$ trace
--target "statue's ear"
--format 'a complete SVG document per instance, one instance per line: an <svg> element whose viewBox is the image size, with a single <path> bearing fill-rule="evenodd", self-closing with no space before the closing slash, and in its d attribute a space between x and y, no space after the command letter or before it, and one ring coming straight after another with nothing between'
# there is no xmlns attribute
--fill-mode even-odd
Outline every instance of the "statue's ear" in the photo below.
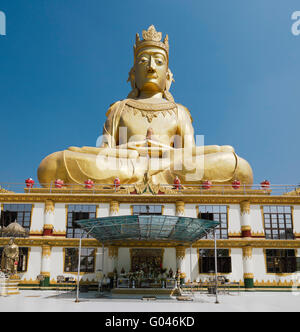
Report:
<svg viewBox="0 0 300 332"><path fill-rule="evenodd" d="M131 84L132 89L136 88L135 83L135 74L134 67L132 67L129 73L129 76L127 82L130 82Z"/></svg>
<svg viewBox="0 0 300 332"><path fill-rule="evenodd" d="M168 69L167 74L166 89L167 93L169 91L171 86L172 82L176 82L175 81L173 78L173 74L170 69Z"/></svg>
<svg viewBox="0 0 300 332"><path fill-rule="evenodd" d="M174 82L176 81L173 79L173 75L170 69L168 69L167 74L166 87L163 95L165 99L167 99L169 101L174 102L174 99L172 95L169 91L169 90L173 81Z"/></svg>
<svg viewBox="0 0 300 332"><path fill-rule="evenodd" d="M131 83L132 91L128 94L127 98L131 98L133 99L139 96L139 91L137 87L136 88L135 79L135 74L134 67L132 67L129 73L129 76L127 82L129 82Z"/></svg>

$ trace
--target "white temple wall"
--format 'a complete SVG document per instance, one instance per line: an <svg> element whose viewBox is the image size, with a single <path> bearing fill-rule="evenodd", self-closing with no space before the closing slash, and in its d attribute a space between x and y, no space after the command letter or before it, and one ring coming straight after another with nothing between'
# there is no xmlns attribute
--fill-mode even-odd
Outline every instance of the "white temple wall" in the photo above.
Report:
<svg viewBox="0 0 300 332"><path fill-rule="evenodd" d="M108 248L106 247L104 251L104 274L107 276L108 273L111 272L112 272L112 261L108 256Z"/></svg>
<svg viewBox="0 0 300 332"><path fill-rule="evenodd" d="M240 209L240 206L237 204L234 204L229 206L228 219L228 233L240 233L241 231Z"/></svg>
<svg viewBox="0 0 300 332"><path fill-rule="evenodd" d="M243 267L243 253L242 249L238 248L235 248L230 250L231 252L232 272L232 273L226 275L227 278L232 282L236 282L243 281L244 272Z"/></svg>
<svg viewBox="0 0 300 332"><path fill-rule="evenodd" d="M264 233L264 227L263 218L260 205L251 205L250 213L251 227L252 233Z"/></svg>
<svg viewBox="0 0 300 332"><path fill-rule="evenodd" d="M166 268L168 273L169 269L170 271L170 267L173 271L175 275L176 271L176 249L174 248L166 248L164 249L163 264L163 268Z"/></svg>
<svg viewBox="0 0 300 332"><path fill-rule="evenodd" d="M95 269L95 273L97 273L100 269L102 272L102 268L103 252L102 247L98 247L100 248L96 248L96 252Z"/></svg>
<svg viewBox="0 0 300 332"><path fill-rule="evenodd" d="M119 215L131 215L131 205L135 205L133 204L120 204L119 209Z"/></svg>
<svg viewBox="0 0 300 332"><path fill-rule="evenodd" d="M119 248L118 253L118 272L119 274L123 267L124 268L126 273L128 273L131 269L130 251L130 249L128 248Z"/></svg>
<svg viewBox="0 0 300 332"><path fill-rule="evenodd" d="M106 217L108 217L110 212L110 204L108 203L101 203L98 205L97 214L97 218Z"/></svg>
<svg viewBox="0 0 300 332"><path fill-rule="evenodd" d="M35 203L32 211L31 222L31 226L30 230L33 231L41 232L43 230L44 220L44 210L45 204L43 203Z"/></svg>
<svg viewBox="0 0 300 332"><path fill-rule="evenodd" d="M56 279L58 275L63 275L66 277L74 277L74 274L70 273L64 272L64 249L61 247L52 247L51 251L50 266L50 280L54 279L56 282Z"/></svg>
<svg viewBox="0 0 300 332"><path fill-rule="evenodd" d="M66 232L67 215L67 205L65 204L60 203L56 203L55 206L53 222L54 230L56 232Z"/></svg>
<svg viewBox="0 0 300 332"><path fill-rule="evenodd" d="M31 280L35 281L38 275L40 274L41 270L42 249L41 247L40 247L31 247L29 253L29 257L28 261L27 272L19 274L22 280L27 280L27 281Z"/></svg>
<svg viewBox="0 0 300 332"><path fill-rule="evenodd" d="M182 271L186 273L186 281L190 280L195 281L193 280L197 280L199 273L198 263L198 259L197 248L187 248L186 250L186 254L184 260L183 267L184 265L184 271Z"/></svg>
<svg viewBox="0 0 300 332"><path fill-rule="evenodd" d="M265 279L269 277L266 274L266 267L264 254L264 250L261 248L253 248L252 251L253 272L254 274L254 281L267 280Z"/></svg>
<svg viewBox="0 0 300 332"><path fill-rule="evenodd" d="M194 204L185 204L185 217L197 218L198 216L197 217L197 212L196 205Z"/></svg>
<svg viewBox="0 0 300 332"><path fill-rule="evenodd" d="M294 233L296 233L300 234L300 206L294 206L293 220L294 226Z"/></svg>
<svg viewBox="0 0 300 332"><path fill-rule="evenodd" d="M166 215L174 216L175 214L176 209L175 204L165 204L162 206L164 206L163 210L163 214Z"/></svg>

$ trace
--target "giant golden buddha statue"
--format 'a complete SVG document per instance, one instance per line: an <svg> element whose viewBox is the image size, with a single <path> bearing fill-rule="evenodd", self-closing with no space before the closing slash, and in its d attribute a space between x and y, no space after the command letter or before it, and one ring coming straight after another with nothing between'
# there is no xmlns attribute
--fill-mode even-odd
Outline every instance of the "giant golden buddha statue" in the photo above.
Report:
<svg viewBox="0 0 300 332"><path fill-rule="evenodd" d="M54 153L45 158L41 163L38 170L38 176L40 183L44 186L48 186L57 179L61 179L67 184L83 184L88 178L96 184L112 183L117 176L123 184L141 183L147 181L156 184L174 184L174 178L178 177L183 184L196 184L208 180L216 184L228 184L237 179L243 184L252 184L253 180L252 170L248 162L237 156L233 148L229 146L196 146L191 114L187 108L175 102L169 90L174 77L169 68L169 47L168 36L162 41L162 34L156 31L154 26L150 26L147 31L143 31L143 40L136 34L136 43L134 47L134 64L129 74L132 90L126 99L117 102L111 105L107 113L107 119L104 126L102 144L98 147L71 147L67 150Z"/></svg>

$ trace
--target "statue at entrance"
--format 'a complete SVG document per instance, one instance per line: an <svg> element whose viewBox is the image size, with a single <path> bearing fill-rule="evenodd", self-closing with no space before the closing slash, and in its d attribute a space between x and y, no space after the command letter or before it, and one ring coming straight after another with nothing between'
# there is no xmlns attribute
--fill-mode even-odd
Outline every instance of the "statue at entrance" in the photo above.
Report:
<svg viewBox="0 0 300 332"><path fill-rule="evenodd" d="M6 273L12 275L16 274L19 257L19 249L18 247L15 243L13 238L11 238L8 245L3 249L2 257L1 262L1 270Z"/></svg>
<svg viewBox="0 0 300 332"><path fill-rule="evenodd" d="M134 63L129 75L132 90L126 99L116 102L109 108L103 130L103 139L100 147L71 147L64 151L56 152L45 158L41 163L38 170L38 176L40 183L44 186L48 186L57 179L61 179L67 184L83 184L88 178L96 184L114 183L114 179L119 178L122 184L149 182L156 184L173 184L176 176L184 184L197 184L207 180L215 184L226 184L238 179L243 184L252 184L253 180L252 170L248 162L237 155L231 146L196 146L191 114L187 108L175 102L169 90L173 80L173 75L169 67L169 46L168 35L162 42L162 34L156 30L154 26L150 26L147 31L143 31L143 39L137 34L134 49Z"/></svg>

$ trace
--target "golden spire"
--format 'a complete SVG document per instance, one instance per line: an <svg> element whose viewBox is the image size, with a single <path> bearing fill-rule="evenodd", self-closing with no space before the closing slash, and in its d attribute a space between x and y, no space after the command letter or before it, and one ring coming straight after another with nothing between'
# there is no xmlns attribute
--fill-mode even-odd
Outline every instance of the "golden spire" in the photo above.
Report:
<svg viewBox="0 0 300 332"><path fill-rule="evenodd" d="M138 50L144 47L149 46L155 46L161 48L165 50L167 54L168 57L169 55L169 47L168 36L167 34L163 42L161 41L162 37L162 33L161 32L157 32L154 26L155 25L151 25L146 32L146 30L143 30L142 34L143 40L140 40L140 37L138 33L136 35L136 43L134 46L134 56L136 56Z"/></svg>

